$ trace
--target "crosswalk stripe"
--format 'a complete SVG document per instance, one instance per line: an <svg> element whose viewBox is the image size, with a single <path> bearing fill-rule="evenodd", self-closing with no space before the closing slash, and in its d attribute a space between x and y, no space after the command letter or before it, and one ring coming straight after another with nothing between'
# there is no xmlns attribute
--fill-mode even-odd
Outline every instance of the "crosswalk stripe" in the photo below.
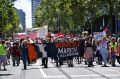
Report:
<svg viewBox="0 0 120 79"><path fill-rule="evenodd" d="M44 78L47 78L47 76L43 70L40 66L38 66L39 69ZM36 64L38 65L40 65L38 61Z"/></svg>

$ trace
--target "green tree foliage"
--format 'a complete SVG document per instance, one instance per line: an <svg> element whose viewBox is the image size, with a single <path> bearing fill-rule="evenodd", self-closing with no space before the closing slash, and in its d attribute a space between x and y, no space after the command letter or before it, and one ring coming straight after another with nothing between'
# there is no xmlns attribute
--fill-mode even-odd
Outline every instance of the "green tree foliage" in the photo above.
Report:
<svg viewBox="0 0 120 79"><path fill-rule="evenodd" d="M39 27L47 24L50 28L55 29L56 26L60 27L63 30L61 31L73 30L75 28L79 27L79 26L84 24L85 12L85 7L84 2L86 1L82 0L83 1L77 0L41 0L41 2L40 6L36 11L36 21L35 23L37 27Z"/></svg>
<svg viewBox="0 0 120 79"><path fill-rule="evenodd" d="M114 17L112 17L116 15L117 16L120 12L120 0L105 0L105 3L104 2L104 1L101 2L105 4L103 5L107 6L105 7L107 10L107 12L110 18L110 25L108 26L112 26L112 29L116 30L115 29L114 27L116 26L113 26L114 22Z"/></svg>
<svg viewBox="0 0 120 79"><path fill-rule="evenodd" d="M0 32L9 32L7 31L11 32L9 31L13 32L18 30L19 26L19 19L17 15L15 10L13 1L16 1L14 0L10 0L12 1L6 0L0 0Z"/></svg>
<svg viewBox="0 0 120 79"><path fill-rule="evenodd" d="M36 15L35 18L36 16L35 26L39 27L44 25L48 25L50 28L55 29L57 25L59 27L60 27L62 31L69 31L76 30L74 31L82 29L89 20L92 24L93 23L95 19L101 17L103 15L109 15L111 16L119 13L120 11L120 0L41 0L41 4L40 5L37 9L36 11Z"/></svg>

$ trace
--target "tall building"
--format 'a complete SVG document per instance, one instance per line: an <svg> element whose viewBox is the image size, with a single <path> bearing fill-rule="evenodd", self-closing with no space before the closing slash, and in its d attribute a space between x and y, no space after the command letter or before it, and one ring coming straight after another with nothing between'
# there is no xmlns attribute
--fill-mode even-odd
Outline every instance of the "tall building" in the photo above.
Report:
<svg viewBox="0 0 120 79"><path fill-rule="evenodd" d="M18 14L20 21L20 23L22 27L21 27L23 32L27 31L26 30L26 20L25 16L26 16L25 12L21 9L14 8L16 9L17 16Z"/></svg>
<svg viewBox="0 0 120 79"><path fill-rule="evenodd" d="M32 0L32 26L34 24L35 20L35 12L37 8L40 4L40 0Z"/></svg>

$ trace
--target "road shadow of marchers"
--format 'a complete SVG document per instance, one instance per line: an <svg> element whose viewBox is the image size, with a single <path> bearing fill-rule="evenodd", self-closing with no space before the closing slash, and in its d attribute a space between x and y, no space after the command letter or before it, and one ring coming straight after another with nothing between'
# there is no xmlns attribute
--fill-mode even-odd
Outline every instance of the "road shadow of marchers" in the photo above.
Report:
<svg viewBox="0 0 120 79"><path fill-rule="evenodd" d="M9 76L13 74L11 74L0 74L0 76Z"/></svg>

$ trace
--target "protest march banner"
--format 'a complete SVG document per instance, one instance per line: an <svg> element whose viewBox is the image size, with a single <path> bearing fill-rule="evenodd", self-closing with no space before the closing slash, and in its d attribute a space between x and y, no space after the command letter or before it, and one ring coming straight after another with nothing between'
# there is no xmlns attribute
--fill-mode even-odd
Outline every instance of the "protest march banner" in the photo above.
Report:
<svg viewBox="0 0 120 79"><path fill-rule="evenodd" d="M84 48L84 46L81 46L81 42L77 41L79 42L63 42L49 43L46 44L47 50L46 50L48 54L48 57L58 57L58 58L60 57L65 58L63 57L76 56L80 56L81 52L81 50L79 50ZM40 50L44 47L40 47L44 45L38 44L28 44L28 53L29 59L31 63L37 60L37 59L42 57L42 52ZM117 60L119 64L120 62L120 56L117 56Z"/></svg>
<svg viewBox="0 0 120 79"><path fill-rule="evenodd" d="M38 32L30 32L29 33L28 32L29 38L34 39L37 37L38 37Z"/></svg>
<svg viewBox="0 0 120 79"><path fill-rule="evenodd" d="M57 51L58 56L61 57L75 56L79 55L79 50L80 42L59 42L55 43L55 44Z"/></svg>
<svg viewBox="0 0 120 79"><path fill-rule="evenodd" d="M45 38L48 33L48 26L43 26L39 28L38 32L39 34L37 35L41 38Z"/></svg>
<svg viewBox="0 0 120 79"><path fill-rule="evenodd" d="M80 42L79 41L77 42L61 42L51 43L47 43L45 48L47 49L45 50L44 48L45 52L46 50L48 54L48 57L65 57L74 56L78 56L80 52ZM43 45L39 44L30 44L29 43L28 48L29 59L31 62L36 60L38 58L42 57L42 52L40 51L42 47L41 46Z"/></svg>
<svg viewBox="0 0 120 79"><path fill-rule="evenodd" d="M102 37L106 36L106 32L94 32L94 38L97 40L101 40L102 38Z"/></svg>
<svg viewBox="0 0 120 79"><path fill-rule="evenodd" d="M15 39L23 39L28 37L27 33L17 33L14 35Z"/></svg>

